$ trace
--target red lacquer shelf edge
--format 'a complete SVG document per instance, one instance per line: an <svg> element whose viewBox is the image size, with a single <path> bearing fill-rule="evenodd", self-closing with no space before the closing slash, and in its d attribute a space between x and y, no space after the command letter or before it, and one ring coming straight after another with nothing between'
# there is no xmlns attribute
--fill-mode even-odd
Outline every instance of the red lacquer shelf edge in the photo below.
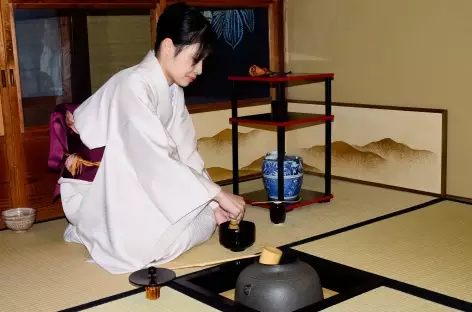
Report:
<svg viewBox="0 0 472 312"><path fill-rule="evenodd" d="M319 73L317 74L291 74L287 75L270 77L271 76L261 76L257 77L247 76L229 76L227 80L234 81L242 81L265 82L282 82L302 80L321 80L329 78L334 78L334 73Z"/></svg>
<svg viewBox="0 0 472 312"><path fill-rule="evenodd" d="M259 124L263 125L282 126L288 126L297 125L314 122L323 121L334 120L334 116L333 115L329 115L327 116L322 116L310 117L305 119L299 120L295 120L282 122L268 121L261 120L245 119L245 117L231 118L229 119L230 123L249 124Z"/></svg>
<svg viewBox="0 0 472 312"><path fill-rule="evenodd" d="M327 195L321 192L304 189L302 188L300 192L300 196L302 197L300 202L290 204L290 203L285 204L286 211L290 211L294 209L298 208L312 204L317 203L329 202L335 196L332 194ZM263 208L270 208L269 204L264 202L268 200L266 191L263 188L258 190L242 194L240 194L244 199L247 204Z"/></svg>
<svg viewBox="0 0 472 312"><path fill-rule="evenodd" d="M335 197L332 193L331 195L321 196L310 200L302 201L301 201L297 203L287 205L285 208L286 211L289 211L302 207L312 204L329 201ZM263 208L269 209L271 207L267 204L252 204L253 201L251 201L247 199L245 199L246 204ZM244 195L245 194L241 195L244 199Z"/></svg>

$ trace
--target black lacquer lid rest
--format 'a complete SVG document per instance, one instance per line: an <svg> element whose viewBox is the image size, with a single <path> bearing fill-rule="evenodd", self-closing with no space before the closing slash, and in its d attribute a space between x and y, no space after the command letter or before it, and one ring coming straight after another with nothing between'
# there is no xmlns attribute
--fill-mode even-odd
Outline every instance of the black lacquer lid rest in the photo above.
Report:
<svg viewBox="0 0 472 312"><path fill-rule="evenodd" d="M140 270L135 272L130 275L129 280L132 284L139 286L144 286L146 289L146 298L152 300L157 300L160 296L160 287L176 278L176 275L174 271L168 269L162 268L148 267L150 268Z"/></svg>

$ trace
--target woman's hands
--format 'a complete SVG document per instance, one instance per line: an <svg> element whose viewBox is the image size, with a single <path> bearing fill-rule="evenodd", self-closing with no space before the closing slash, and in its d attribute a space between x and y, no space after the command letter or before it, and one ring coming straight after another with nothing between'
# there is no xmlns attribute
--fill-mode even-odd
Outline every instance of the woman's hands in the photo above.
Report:
<svg viewBox="0 0 472 312"><path fill-rule="evenodd" d="M69 128L73 129L71 130L77 134L79 133L75 127L75 123L73 115L70 111L66 111L66 124Z"/></svg>
<svg viewBox="0 0 472 312"><path fill-rule="evenodd" d="M229 213L218 206L218 207L213 210L216 221L218 225L220 225L225 222L230 221Z"/></svg>
<svg viewBox="0 0 472 312"><path fill-rule="evenodd" d="M244 215L245 209L245 202L243 197L224 191L226 190L221 190L219 194L214 198L218 202L221 209L228 213L230 218L236 220L240 222ZM226 215L222 212L215 211L215 215L218 221L218 217L224 218L222 217ZM221 215L216 215L218 213Z"/></svg>

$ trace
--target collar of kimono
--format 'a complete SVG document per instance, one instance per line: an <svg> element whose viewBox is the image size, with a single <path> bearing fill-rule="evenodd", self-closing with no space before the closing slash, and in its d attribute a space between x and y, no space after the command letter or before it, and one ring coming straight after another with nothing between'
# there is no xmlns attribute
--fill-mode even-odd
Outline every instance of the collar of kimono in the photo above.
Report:
<svg viewBox="0 0 472 312"><path fill-rule="evenodd" d="M139 66L148 70L151 75L150 79L151 79L154 88L156 88L158 98L159 102L166 101L172 101L178 88L178 86L174 83L169 86L161 66L153 50L150 50L145 57L141 62Z"/></svg>

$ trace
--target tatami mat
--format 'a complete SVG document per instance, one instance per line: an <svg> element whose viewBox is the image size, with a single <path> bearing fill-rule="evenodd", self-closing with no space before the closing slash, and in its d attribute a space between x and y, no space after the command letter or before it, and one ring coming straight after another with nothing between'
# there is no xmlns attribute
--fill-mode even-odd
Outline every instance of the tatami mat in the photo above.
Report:
<svg viewBox="0 0 472 312"><path fill-rule="evenodd" d="M0 299L2 309L9 311L54 311L75 306L133 289L128 282L128 275L111 275L95 264L87 263L88 254L81 245L64 243L62 237L66 224L66 220L58 220L34 225L27 233L17 234L7 231L0 231L0 278L1 282ZM257 245L245 253L258 251L261 246L267 243L278 245L289 243L310 236L322 233L422 203L432 199L431 197L338 181L333 181L334 200L326 204L317 204L292 211L287 215L287 223L283 226L274 226L270 224L268 210L249 206L246 219L256 222L257 230ZM219 245L217 233L210 241L186 253L168 265L193 264L240 255L226 250ZM304 184L313 189L323 189L323 179L307 176ZM252 181L240 185L243 191L253 190L262 185L261 181ZM194 268L175 271L179 275L202 268Z"/></svg>
<svg viewBox="0 0 472 312"><path fill-rule="evenodd" d="M78 305L125 291L133 289L124 275L116 276L111 275L96 265L84 262L89 257L86 249L76 244L67 244L62 239L62 234L66 226L66 220L58 220L45 223L37 224L27 233L14 233L10 231L0 231L0 278L1 282L0 297L1 306L6 311L54 311Z"/></svg>
<svg viewBox="0 0 472 312"><path fill-rule="evenodd" d="M218 310L199 301L185 295L175 290L168 287L161 288L161 297L157 300L149 300L145 298L145 294L141 293L130 296L104 304L85 310L91 312L152 312L160 311L158 312L213 312Z"/></svg>
<svg viewBox="0 0 472 312"><path fill-rule="evenodd" d="M235 253L225 249L219 244L218 235L213 236L207 243L194 248L177 259L162 266L172 268L188 265L227 259L235 257L259 252L266 243L278 246L286 244L316 235L324 233L416 205L432 200L434 198L426 196L340 181L335 180L332 185L334 198L330 203L316 204L296 209L288 213L285 224L281 225L273 225L270 220L268 210L260 207L249 207L244 219L256 223L256 243L243 252ZM324 179L314 176L306 176L304 182L306 188L319 191L324 190ZM241 193L263 188L262 180L254 180L242 184L240 188ZM182 275L202 268L176 269L177 274ZM231 185L226 188L231 189Z"/></svg>
<svg viewBox="0 0 472 312"><path fill-rule="evenodd" d="M441 312L458 311L453 309L402 292L386 287L380 287L378 288L345 301L321 311L326 312L397 312Z"/></svg>
<svg viewBox="0 0 472 312"><path fill-rule="evenodd" d="M194 299L165 286L161 291L161 297L159 300L155 301L146 300L143 293L136 294L85 310L91 312L125 312L138 311L142 312L151 311L176 312L194 312L219 311ZM234 289L223 293L221 295L234 301ZM323 289L323 294L325 299L338 294L330 290Z"/></svg>
<svg viewBox="0 0 472 312"><path fill-rule="evenodd" d="M434 291L453 297L472 302L472 206L453 202L446 201L416 211L375 223L333 236L296 247L298 250L353 267Z"/></svg>

